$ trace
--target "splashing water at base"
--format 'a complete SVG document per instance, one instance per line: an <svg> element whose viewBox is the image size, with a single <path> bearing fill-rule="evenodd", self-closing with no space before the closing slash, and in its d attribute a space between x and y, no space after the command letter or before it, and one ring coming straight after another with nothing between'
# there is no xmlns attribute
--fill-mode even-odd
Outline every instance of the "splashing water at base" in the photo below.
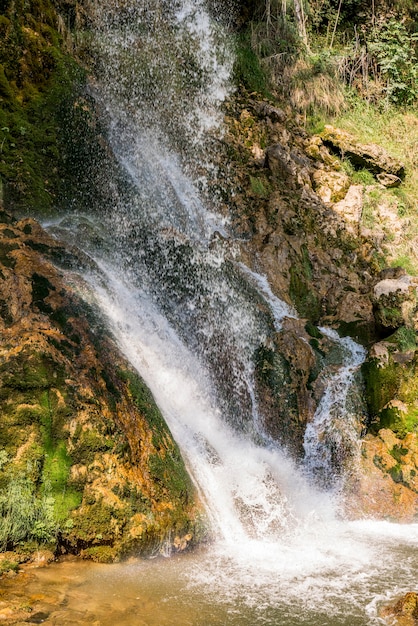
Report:
<svg viewBox="0 0 418 626"><path fill-rule="evenodd" d="M347 397L352 386L355 375L366 356L366 350L361 346L348 337L340 338L335 330L327 328L318 329L341 348L344 356L344 363L329 379L312 421L308 423L305 431L304 442L305 455L304 465L308 474L314 477L325 486L331 486L336 479L335 472L335 465L332 460L333 450L340 450L344 448L351 453L355 450L359 437L357 419L349 410L347 403Z"/></svg>
<svg viewBox="0 0 418 626"><path fill-rule="evenodd" d="M148 384L186 458L191 472L204 497L213 534L211 543L192 554L166 559L157 558L148 562L97 569L93 566L81 566L83 597L77 598L77 585L69 588L66 616L79 609L85 593L89 597L85 614L100 620L100 624L188 624L198 626L225 624L229 626L299 626L359 626L381 624L377 614L378 601L397 591L409 590L418 564L418 527L368 521L348 522L338 518L338 504L329 493L316 490L281 449L259 446L228 428L215 402L212 386L199 359L191 353L145 294L122 279L116 271L100 261L100 273L85 276L92 286L95 301L105 313L110 327L120 347ZM100 604L108 605L111 596L110 617Z"/></svg>
<svg viewBox="0 0 418 626"><path fill-rule="evenodd" d="M83 562L66 562L33 572L23 593L16 579L3 580L2 599L7 599L18 587L20 604L26 600L44 614L42 624L57 625L97 623L101 626L249 626L377 626L384 623L378 616L378 607L394 594L412 590L418 563L417 552L418 526L402 527L386 523L356 522L324 528L316 526L316 532L308 533L304 541L297 540L282 546L283 551L266 552L264 561L257 557L251 547L236 554L230 553L220 542L186 555L109 566Z"/></svg>

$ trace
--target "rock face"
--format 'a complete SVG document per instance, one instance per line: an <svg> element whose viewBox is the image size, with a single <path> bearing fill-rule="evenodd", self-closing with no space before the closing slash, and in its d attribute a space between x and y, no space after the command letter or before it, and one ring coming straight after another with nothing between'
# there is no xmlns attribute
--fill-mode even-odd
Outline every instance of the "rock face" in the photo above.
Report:
<svg viewBox="0 0 418 626"><path fill-rule="evenodd" d="M392 521L415 522L418 514L418 442L416 433L409 433L403 437L398 437L391 429L381 429L376 437L368 433L362 442L361 449L360 466L351 482L351 490L349 498L348 514L356 518L364 516Z"/></svg>
<svg viewBox="0 0 418 626"><path fill-rule="evenodd" d="M23 542L51 544L57 552L69 552L104 561L113 560L132 552L145 553L155 550L166 542L174 549L182 549L195 540L195 524L200 514L195 493L177 447L148 389L105 334L103 325L93 309L82 300L61 273L49 261L70 267L76 259L30 219L17 222L2 211L0 215L0 398L2 417L0 429L0 549L12 549ZM87 288L78 282L79 290Z"/></svg>
<svg viewBox="0 0 418 626"><path fill-rule="evenodd" d="M395 330L402 326L416 330L418 330L418 303L417 292L418 280L406 274L405 270L398 268L399 272L396 276L392 274L384 277L374 286L373 294L376 323L383 329L388 330Z"/></svg>
<svg viewBox="0 0 418 626"><path fill-rule="evenodd" d="M355 166L368 169L377 175L382 173L390 175L388 181L392 181L385 186L391 186L396 182L401 180L405 175L405 169L404 165L385 151L382 147L375 144L362 144L357 142L352 135L345 131L331 126L326 126L320 137L325 145L351 161ZM385 179L382 179L382 184L385 184Z"/></svg>
<svg viewBox="0 0 418 626"><path fill-rule="evenodd" d="M247 264L266 274L275 293L295 305L302 321L288 320L272 342L256 355L256 379L260 405L267 416L265 427L274 438L283 441L283 433L293 433L287 442L295 456L301 456L304 430L311 419L321 397L323 378L318 372L327 370L330 348L314 327L319 324L334 325L370 347L369 356L363 368L366 392L368 419L364 425L359 459L347 483L347 512L354 516L369 516L407 521L413 521L417 514L417 444L415 430L418 423L418 397L417 304L416 281L401 268L382 269L373 261L380 253L379 233L367 232L362 222L364 187L359 185L347 185L338 160L320 137L309 138L289 123L292 115L270 116L268 108L255 103L247 96L244 103L231 104L227 117L230 133L227 139L244 165L235 169L236 178L247 193L237 197L237 231L245 234L246 241L240 252ZM378 149L363 146L361 166L399 177L403 175L403 166ZM349 137L342 132L340 147L348 150ZM264 161L260 160L261 143L267 145ZM306 319L311 323L309 336L305 327ZM362 426L360 411L357 423Z"/></svg>
<svg viewBox="0 0 418 626"><path fill-rule="evenodd" d="M359 223L362 210L362 195L356 185L351 188L345 174L335 170L335 160L324 145L319 146L307 139L301 131L277 116L269 116L269 110L247 96L244 102L238 100L231 103L226 120L230 132L224 139L236 154L234 174L237 188L245 190L230 199L230 205L236 206L236 231L245 242L241 247L242 258L250 267L255 266L267 276L274 292L285 300L293 302L301 318L308 318L311 322L338 325L354 336L373 337L375 326L371 296L372 274L370 263L375 251L372 243L365 246L359 238ZM254 156L263 142L267 145L264 163Z"/></svg>

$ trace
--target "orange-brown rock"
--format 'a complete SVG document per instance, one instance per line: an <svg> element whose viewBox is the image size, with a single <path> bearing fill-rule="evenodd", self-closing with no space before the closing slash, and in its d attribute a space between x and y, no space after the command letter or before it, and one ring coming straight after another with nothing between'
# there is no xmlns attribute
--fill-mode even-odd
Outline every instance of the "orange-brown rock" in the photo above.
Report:
<svg viewBox="0 0 418 626"><path fill-rule="evenodd" d="M418 514L418 441L416 433L409 433L402 439L398 437L390 429L381 429L377 436L367 435L362 442L360 462L352 479L348 508L349 515L356 517L367 517L408 523L416 521Z"/></svg>
<svg viewBox="0 0 418 626"><path fill-rule="evenodd" d="M384 619L392 626L417 626L418 622L418 594L415 592L408 592L395 602L381 608L379 612L379 616Z"/></svg>
<svg viewBox="0 0 418 626"><path fill-rule="evenodd" d="M70 281L71 272L58 270L50 261L70 267L76 260L61 244L46 234L34 220L28 219L17 222L2 211L0 215L0 402L2 417L0 428L0 507L3 516L9 516L10 524L25 508L24 528L0 535L0 548L12 548L21 541L52 542L58 549L78 553L97 560L113 560L133 550L139 553L151 550L171 536L190 537L176 543L183 547L195 538L193 528L198 509L193 488L176 445L148 389L117 350L96 313L76 292L77 280Z"/></svg>

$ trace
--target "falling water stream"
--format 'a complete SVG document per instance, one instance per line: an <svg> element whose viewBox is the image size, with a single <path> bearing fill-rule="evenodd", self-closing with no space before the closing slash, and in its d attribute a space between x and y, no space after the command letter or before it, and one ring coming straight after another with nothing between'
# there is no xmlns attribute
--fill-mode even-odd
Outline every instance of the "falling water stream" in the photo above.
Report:
<svg viewBox="0 0 418 626"><path fill-rule="evenodd" d="M337 490L316 488L311 476L331 469L319 431L344 421L345 398L364 356L362 348L326 329L321 329L346 352L346 362L331 379L305 438L306 462L301 468L263 431L254 390L254 350L281 327L283 317L296 317L295 311L273 294L266 278L235 261L233 240L226 217L218 214L216 197L211 197L208 180L217 173L211 159L213 138L223 133L219 105L228 93L232 54L221 24L206 10L204 0L106 0L91 13L95 35L92 44L96 70L90 87L107 123L109 142L118 163L129 179L129 190L117 199L111 212L70 215L49 226L54 235L75 243L94 261L82 274L90 287L89 297L99 306L119 346L149 386L183 454L191 474L205 502L213 537L211 543L190 554L110 566L70 563L57 565L37 574L36 584L60 596L62 604L45 622L50 624L85 623L133 625L248 626L309 625L320 626L380 624L375 605L384 598L414 588L417 557L418 528L368 520L346 521L339 515ZM354 441L355 429L345 422Z"/></svg>

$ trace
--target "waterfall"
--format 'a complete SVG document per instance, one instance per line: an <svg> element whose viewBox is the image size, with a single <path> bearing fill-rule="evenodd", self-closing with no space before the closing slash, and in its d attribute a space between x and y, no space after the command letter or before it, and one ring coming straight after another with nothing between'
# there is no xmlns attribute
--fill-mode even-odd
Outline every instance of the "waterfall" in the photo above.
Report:
<svg viewBox="0 0 418 626"><path fill-rule="evenodd" d="M335 465L332 458L334 453L341 454L344 449L349 456L355 448L359 438L358 425L358 420L354 414L350 413L347 401L348 394L353 384L354 377L360 366L364 361L366 354L365 349L348 337L341 339L334 330L326 328L319 328L322 333L341 346L345 361L344 365L329 377L322 397L319 403L312 421L307 425L304 438L304 446L305 452L304 465L310 475L314 475L325 485L332 485L335 479Z"/></svg>
<svg viewBox="0 0 418 626"><path fill-rule="evenodd" d="M249 539L275 542L309 524L313 516L334 517L332 500L314 488L286 452L264 430L255 392L254 353L282 328L283 317L297 317L294 309L274 295L266 278L238 261L227 218L217 211L216 198L208 198L206 182L215 171L212 138L222 134L220 104L230 90L231 50L225 33L208 15L203 0L124 2L115 6L110 0L92 11L94 35L91 45L95 74L90 87L107 123L109 144L129 183L111 210L98 215L71 215L50 226L55 235L74 242L94 260L96 271L86 270L85 277L121 349L148 384L188 462L188 466L205 499L215 534L231 545L242 545ZM342 385L346 394L352 379L347 374L360 365L359 357L342 368L327 391L306 436L306 466L315 472L318 465L332 467L318 434ZM346 409L341 397L337 406L342 413ZM351 353L362 354L351 341Z"/></svg>
<svg viewBox="0 0 418 626"><path fill-rule="evenodd" d="M337 454L355 454L359 429L349 408L354 379L365 351L350 339L340 339L334 331L322 327L319 332L334 346L339 358L324 370L322 399L304 437L305 459L299 464L266 432L257 397L254 355L260 347L273 345L276 335L284 332L286 318L298 318L293 308L275 295L265 276L241 263L226 214L220 211L215 182L218 174L216 146L223 133L220 106L230 91L231 45L219 22L214 21L201 0L106 0L90 7L92 76L89 88L106 125L108 142L124 181L117 186L112 179L101 181L114 200L114 207L99 211L86 207L84 214L70 214L47 226L54 235L77 245L92 261L80 270L89 288L83 297L90 298L100 310L120 348L149 386L182 452L191 475L205 503L214 539L206 553L186 556L180 567L172 558L160 578L179 567L177 589L151 608L150 623L273 625L317 624L355 626L376 623L373 599L393 587L393 553L400 589L412 579L415 561L409 558L409 549L418 543L417 526L406 529L385 523L345 521L339 517L334 471ZM149 579L141 579L141 568L121 572L123 588L131 575L145 587ZM179 605L187 613L192 602L197 615L193 621L178 616ZM159 611L171 603L176 618L159 620ZM399 543L408 555L406 559L396 557ZM158 598L164 584L158 581ZM109 581L99 581L104 590Z"/></svg>

